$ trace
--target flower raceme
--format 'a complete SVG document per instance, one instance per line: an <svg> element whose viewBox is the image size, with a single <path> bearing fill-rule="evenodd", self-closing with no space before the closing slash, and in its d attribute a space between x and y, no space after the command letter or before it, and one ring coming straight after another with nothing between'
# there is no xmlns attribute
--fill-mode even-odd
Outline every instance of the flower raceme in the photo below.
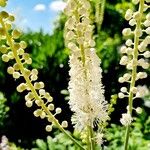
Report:
<svg viewBox="0 0 150 150"><path fill-rule="evenodd" d="M70 49L70 62L69 60L70 68L69 74L70 76L69 88L70 98L69 103L71 110L75 113L72 117L72 122L75 128L80 131L84 130L88 126L94 129L94 125L98 125L104 123L108 118L107 108L107 104L104 97L104 91L103 86L101 81L102 75L102 71L100 67L100 60L96 54L95 49L95 42L93 36L92 37L93 31L93 26L90 17L90 11L91 6L89 0L69 0L65 12L68 17L68 19L65 25L65 39L67 47Z"/></svg>
<svg viewBox="0 0 150 150"><path fill-rule="evenodd" d="M134 5L139 5L139 10L134 12L133 10L129 9L126 11L125 18L128 21L131 28L125 28L122 32L125 37L129 37L126 41L124 46L121 47L121 53L125 55L121 57L120 63L121 65L125 65L129 72L124 74L122 78L121 76L119 79L120 84L125 82L130 83L130 87L129 92L126 87L122 87L120 93L118 94L119 98L129 97L130 101L132 101L131 99L139 98L142 97L142 92L139 91L136 85L136 81L142 79L146 78L148 76L146 72L140 70L143 69L148 69L149 65L148 58L150 58L150 53L148 49L148 45L150 44L150 13L147 13L147 12L149 8L149 1L146 0L144 5L144 0L138 1L140 0L133 0ZM128 114L130 111L130 116L131 114L132 107L131 102L128 110ZM144 15L144 12L148 14ZM133 119L128 119L131 120Z"/></svg>
<svg viewBox="0 0 150 150"><path fill-rule="evenodd" d="M0 31L1 35L0 36L0 40L6 41L6 43L2 45L1 44L0 50L3 54L1 59L5 62L9 62L10 61L15 60L15 63L11 66L9 66L7 70L8 74L12 75L15 80L20 79L18 78L24 77L25 81L16 87L18 92L24 92L26 89L27 93L25 97L27 107L32 107L33 103L35 103L38 107L38 109L34 111L34 116L39 117L42 119L46 118L47 119L49 123L46 127L46 131L51 131L53 126L55 125L62 129L62 127L68 127L67 126L67 122L65 121L62 122L62 126L58 123L58 121L54 116L60 113L61 113L61 108L55 108L53 102L52 104L53 99L48 92L45 91L44 87L44 83L41 81L37 81L38 79L38 71L39 70L35 69L30 70L25 67L33 62L29 54L25 52L25 50L27 46L27 44L23 41L18 42L18 38L22 35L20 31L16 29L12 29L11 26L12 22L15 20L14 16L4 11L0 11ZM55 114L52 114L52 111L55 111Z"/></svg>
<svg viewBox="0 0 150 150"><path fill-rule="evenodd" d="M128 143L130 128L130 126L133 120L132 115L132 111L134 110L138 113L142 113L142 109L140 107L136 108L133 108L133 101L134 99L142 97L144 92L145 91L141 92L138 88L136 81L146 78L148 76L146 72L141 70L144 69L148 69L150 65L149 64L148 58L150 58L150 53L148 49L148 45L150 44L150 20L149 5L150 1L148 0L132 0L133 4L138 5L138 11L134 11L130 9L127 10L125 15L125 19L129 22L130 28L127 28L123 29L122 33L127 39L124 46L121 47L121 52L123 55L120 61L120 64L126 66L128 72L123 75L123 76L119 78L119 82L122 83L130 83L130 87L128 90L125 86L120 89L121 91L118 95L120 99L127 97L128 97L128 100L127 113L122 114L122 119L121 117L120 121L123 125L127 127L126 130L126 134L125 141L124 150L128 150Z"/></svg>

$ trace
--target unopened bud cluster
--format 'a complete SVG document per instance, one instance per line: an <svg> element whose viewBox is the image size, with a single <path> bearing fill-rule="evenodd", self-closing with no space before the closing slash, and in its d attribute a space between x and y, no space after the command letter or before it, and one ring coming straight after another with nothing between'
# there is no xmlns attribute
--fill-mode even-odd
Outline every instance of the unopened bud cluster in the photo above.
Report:
<svg viewBox="0 0 150 150"><path fill-rule="evenodd" d="M37 81L38 79L38 70L36 69L28 70L30 69L25 68L25 66L31 64L32 60L29 54L24 51L27 46L26 42L23 41L19 42L15 39L17 39L21 36L21 32L19 30L15 29L12 30L11 25L12 27L11 22L13 22L15 18L11 15L4 11L0 12L0 25L1 23L0 30L0 40L6 40L6 44L1 45L0 50L1 53L3 53L2 58L3 62L8 62L12 60L15 60L16 64L15 62L12 66L9 66L7 70L8 74L12 75L15 80L21 78L19 77L24 77L25 81L25 82L17 86L17 91L20 92L28 91L26 95L25 94L26 106L31 108L34 102L39 108L38 109L34 111L34 116L39 117L42 119L47 118L50 124L50 125L45 126L47 131L51 131L53 125L56 125L57 120L54 116L61 113L61 108L55 108L53 102L52 104L53 99L48 92L45 91L44 86L45 86L43 82L41 81ZM63 120L62 125L63 127L67 127L67 122ZM54 112L54 114L51 113Z"/></svg>
<svg viewBox="0 0 150 150"><path fill-rule="evenodd" d="M138 89L136 85L136 81L142 79L146 78L148 76L146 72L140 70L144 69L148 69L150 65L149 64L150 52L148 49L148 45L150 44L150 13L146 14L146 13L149 9L149 1L132 0L134 1L132 1L135 5L139 5L139 10L134 12L133 10L129 9L126 11L125 18L128 21L131 28L127 28L123 29L122 33L127 39L125 43L126 44L122 46L120 50L123 55L120 61L120 64L126 66L126 69L129 70L127 74L126 72L122 77L119 78L119 82L122 83L130 83L130 87L129 91L126 87L122 87L120 93L118 94L119 98L123 98L128 97L133 99L142 97L142 93ZM129 124L132 120L133 119L129 119L129 114L124 114L120 122L124 125L129 125ZM127 120L128 117L128 119L127 123L124 123L123 119ZM145 11L145 15L143 15L144 13ZM131 109L130 112L131 114Z"/></svg>

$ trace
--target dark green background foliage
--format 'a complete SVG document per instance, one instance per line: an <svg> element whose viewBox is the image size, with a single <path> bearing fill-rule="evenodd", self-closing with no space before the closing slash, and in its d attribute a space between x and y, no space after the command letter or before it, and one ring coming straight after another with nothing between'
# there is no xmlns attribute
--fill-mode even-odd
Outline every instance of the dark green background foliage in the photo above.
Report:
<svg viewBox="0 0 150 150"><path fill-rule="evenodd" d="M45 34L41 31L36 33L30 31L22 36L20 40L25 40L28 44L26 51L31 54L33 61L32 65L28 68L37 68L39 71L39 80L43 81L46 86L46 90L54 97L55 105L63 108L63 113L59 117L60 121L61 120L65 119L70 120L71 114L67 101L64 100L64 96L59 92L63 89L67 89L69 78L68 72L69 70L68 59L69 51L65 47L63 36L63 31L64 25L66 18L62 13L59 20L56 24L55 22L56 27L52 35ZM124 19L125 9L134 7L129 1L121 0L111 0L107 2L105 11L104 20L100 33L95 27L95 35L97 46L97 53L102 61L101 65L103 70L103 83L105 87L105 95L108 102L112 94L118 93L121 85L118 82L118 77L125 72L125 68L120 66L119 63L120 56L119 49L123 42L124 43L121 32L124 27L128 27L128 23ZM38 138L42 139L46 139L47 134L45 130L46 121L40 119L33 116L33 112L35 108L28 109L25 105L24 96L27 93L20 94L16 92L16 87L21 81L16 81L6 72L7 68L11 63L4 64L0 58L0 89L5 95L7 99L7 104L3 103L3 105L9 106L10 108L9 112L6 112L9 117L5 119L5 123L0 116L0 135L5 135L12 141L19 144L23 147L31 148L32 141ZM108 130L108 142L106 142L106 146L110 144L112 146L112 150L122 145L122 140L120 137L124 133L118 125L113 125L113 127ZM145 133L143 128L143 124L148 118L149 113L148 113L150 109L145 107L142 100L140 100L134 104L137 106L141 103L146 112L144 114L145 118L141 118L140 120L134 129L134 131L136 127L141 138L146 140L150 139L150 126L147 125L147 132ZM111 122L119 124L119 118L121 117L121 113L126 111L125 109L127 102L126 100L118 100L114 111L111 116ZM143 84L147 83L149 87L150 80L149 78L141 82ZM69 130L72 131L72 128L69 121ZM49 142L52 142L50 136L49 138ZM115 133L115 137L112 136L114 131ZM113 142L113 138L115 138L116 142ZM37 144L42 141L36 141ZM57 145L61 144L58 141ZM2 104L0 104L0 109ZM38 150L43 150L39 148Z"/></svg>

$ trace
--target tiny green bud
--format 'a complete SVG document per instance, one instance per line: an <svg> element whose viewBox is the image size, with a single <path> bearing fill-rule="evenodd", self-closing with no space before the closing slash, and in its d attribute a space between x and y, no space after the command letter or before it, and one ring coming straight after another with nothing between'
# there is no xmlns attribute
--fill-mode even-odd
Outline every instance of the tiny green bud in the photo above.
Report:
<svg viewBox="0 0 150 150"><path fill-rule="evenodd" d="M46 116L46 114L43 110L40 115L41 119L44 119Z"/></svg>
<svg viewBox="0 0 150 150"><path fill-rule="evenodd" d="M45 129L46 129L47 132L51 132L52 130L52 125L47 125Z"/></svg>
<svg viewBox="0 0 150 150"><path fill-rule="evenodd" d="M55 112L57 113L55 114L60 114L62 111L62 109L58 107L59 108L56 108Z"/></svg>
<svg viewBox="0 0 150 150"><path fill-rule="evenodd" d="M10 30L12 26L10 23L5 23L5 26L7 30Z"/></svg>
<svg viewBox="0 0 150 150"><path fill-rule="evenodd" d="M19 64L15 63L13 66L14 69L18 71L20 68Z"/></svg>
<svg viewBox="0 0 150 150"><path fill-rule="evenodd" d="M68 126L68 122L67 121L63 121L61 124L61 125L63 128L67 128Z"/></svg>
<svg viewBox="0 0 150 150"><path fill-rule="evenodd" d="M20 43L20 47L23 49L25 49L27 47L27 43L25 41L21 41Z"/></svg>
<svg viewBox="0 0 150 150"><path fill-rule="evenodd" d="M15 21L15 17L13 15L9 15L8 19L10 19L8 20L12 22Z"/></svg>
<svg viewBox="0 0 150 150"><path fill-rule="evenodd" d="M119 98L121 99L125 97L125 96L121 91L118 95Z"/></svg>
<svg viewBox="0 0 150 150"><path fill-rule="evenodd" d="M25 103L27 107L30 107L28 108L32 107L33 103L34 102L27 100L29 101L25 101L27 102Z"/></svg>
<svg viewBox="0 0 150 150"><path fill-rule="evenodd" d="M135 109L138 114L141 114L142 112L142 108L138 107Z"/></svg>
<svg viewBox="0 0 150 150"><path fill-rule="evenodd" d="M52 111L54 110L54 104L49 104L48 107L49 110Z"/></svg>
<svg viewBox="0 0 150 150"><path fill-rule="evenodd" d="M0 13L0 17L4 18L5 19L9 17L9 14L5 11L1 11Z"/></svg>
<svg viewBox="0 0 150 150"><path fill-rule="evenodd" d="M6 5L6 0L0 0L0 5L1 7L5 7Z"/></svg>
<svg viewBox="0 0 150 150"><path fill-rule="evenodd" d="M130 28L125 28L124 30L123 28L122 34L125 36L130 36L132 32Z"/></svg>
<svg viewBox="0 0 150 150"><path fill-rule="evenodd" d="M2 56L2 60L5 62L8 62L10 59L8 55L7 54L3 54Z"/></svg>
<svg viewBox="0 0 150 150"><path fill-rule="evenodd" d="M20 49L20 45L18 43L14 43L14 49L16 50Z"/></svg>
<svg viewBox="0 0 150 150"><path fill-rule="evenodd" d="M20 77L20 73L18 72L14 72L13 75L14 78L17 79Z"/></svg>
<svg viewBox="0 0 150 150"><path fill-rule="evenodd" d="M3 54L7 52L8 48L4 45L3 44L0 48L1 53L3 53Z"/></svg>
<svg viewBox="0 0 150 150"><path fill-rule="evenodd" d="M5 36L5 31L1 26L0 30L1 36Z"/></svg>
<svg viewBox="0 0 150 150"><path fill-rule="evenodd" d="M12 67L8 67L7 70L8 74L13 74L14 72L14 68Z"/></svg>
<svg viewBox="0 0 150 150"><path fill-rule="evenodd" d="M12 36L14 39L18 39L21 35L21 32L15 29L12 31Z"/></svg>

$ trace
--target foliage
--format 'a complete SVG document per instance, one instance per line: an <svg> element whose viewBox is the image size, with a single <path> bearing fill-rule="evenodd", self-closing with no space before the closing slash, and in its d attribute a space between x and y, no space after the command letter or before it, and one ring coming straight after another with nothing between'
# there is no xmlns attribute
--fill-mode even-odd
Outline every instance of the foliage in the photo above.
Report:
<svg viewBox="0 0 150 150"><path fill-rule="evenodd" d="M6 118L8 118L8 114L9 108L6 104L7 100L4 96L4 95L1 91L0 94L0 128L2 128L3 126L3 129L6 122Z"/></svg>
<svg viewBox="0 0 150 150"><path fill-rule="evenodd" d="M74 145L74 144L70 139L69 140L67 136L62 133L61 134L58 130L56 133L55 131L55 135L54 138L50 136L47 137L46 142L45 141L41 139L37 139L35 142L36 146L36 148L32 148L31 150L61 150L59 149L64 150L79 150L79 148ZM67 132L70 134L72 134L69 131Z"/></svg>
<svg viewBox="0 0 150 150"><path fill-rule="evenodd" d="M147 137L145 133L148 127L149 130L149 126L150 124L148 123L150 119L150 117L149 116L145 123L142 120L138 119L134 123L132 127L132 132L130 134L131 136L129 144L129 150L148 150L150 147L148 135L148 133L150 137L150 132L147 133ZM108 141L108 147L107 145L106 150L119 150L123 149L124 138L125 132L125 128L119 125L113 124L111 124L110 128L108 128L106 136L106 138ZM145 128L145 130L142 129ZM143 127L142 125L143 123Z"/></svg>

